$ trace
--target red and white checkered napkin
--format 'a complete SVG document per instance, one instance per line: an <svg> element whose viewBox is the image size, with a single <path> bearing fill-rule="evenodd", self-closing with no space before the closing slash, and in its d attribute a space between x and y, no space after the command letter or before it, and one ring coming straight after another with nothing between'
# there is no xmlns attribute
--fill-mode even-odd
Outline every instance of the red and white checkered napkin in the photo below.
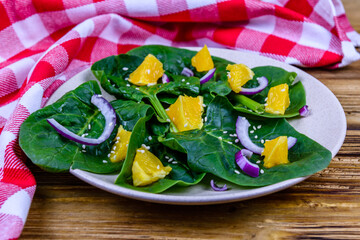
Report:
<svg viewBox="0 0 360 240"><path fill-rule="evenodd" d="M210 47L230 48L251 52L300 66L311 67L324 66L334 68L347 65L360 58L354 47L360 44L360 37L349 24L340 0L231 0L227 1L207 0L149 0L145 1L125 0L111 0L107 1L95 0L56 0L52 1L40 0L12 1L0 0L0 232L0 239L9 239L19 237L26 219L36 185L34 178L23 162L26 158L18 145L18 134L20 125L29 114L44 106L48 98L61 84L99 59L124 52L136 46L147 44L160 44L178 46L201 46L206 43Z"/></svg>

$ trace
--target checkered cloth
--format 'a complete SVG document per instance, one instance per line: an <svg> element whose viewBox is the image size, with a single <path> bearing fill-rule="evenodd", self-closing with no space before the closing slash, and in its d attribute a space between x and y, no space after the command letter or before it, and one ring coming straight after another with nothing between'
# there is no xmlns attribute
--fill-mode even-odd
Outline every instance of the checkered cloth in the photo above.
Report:
<svg viewBox="0 0 360 240"><path fill-rule="evenodd" d="M47 100L58 87L77 73L87 68L94 62L105 57L125 52L137 46L148 44L159 44L177 46L204 46L236 49L265 56L299 66L335 68L345 66L360 58L354 47L360 44L360 37L350 26L340 0L230 0L226 1L206 0L111 0L107 1L95 0L32 0L14 1L0 0L0 230L0 239L10 239L19 237L26 219L36 185L34 177L24 164L26 159L18 144L18 134L21 123L33 112L44 106Z"/></svg>

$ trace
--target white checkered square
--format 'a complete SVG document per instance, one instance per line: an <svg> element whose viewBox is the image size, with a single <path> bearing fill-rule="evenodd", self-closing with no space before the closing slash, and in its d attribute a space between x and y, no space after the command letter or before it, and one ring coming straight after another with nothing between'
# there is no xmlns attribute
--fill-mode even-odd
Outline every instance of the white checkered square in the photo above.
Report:
<svg viewBox="0 0 360 240"><path fill-rule="evenodd" d="M215 0L187 0L188 9L192 9L199 8L205 6L212 5L210 4L215 4L218 2Z"/></svg>
<svg viewBox="0 0 360 240"><path fill-rule="evenodd" d="M132 17L144 17L155 16L159 16L159 13L157 4L156 0L151 0L141 1L141 3L137 1L131 0L124 0L125 5L128 12L128 15Z"/></svg>
<svg viewBox="0 0 360 240"><path fill-rule="evenodd" d="M23 20L15 23L13 25L14 30L16 33L22 44L27 48L31 47L32 46L41 40L49 35L49 34L42 21L38 14L35 14Z"/></svg>
<svg viewBox="0 0 360 240"><path fill-rule="evenodd" d="M29 58L25 58L12 64L7 67L12 70L16 78L17 86L20 88L27 76L33 66L34 66L35 62L33 59Z"/></svg>
<svg viewBox="0 0 360 240"><path fill-rule="evenodd" d="M159 44L169 46L171 46L172 41L169 40L164 38L157 35L151 35L150 37L146 39L144 45Z"/></svg>
<svg viewBox="0 0 360 240"><path fill-rule="evenodd" d="M303 30L301 36L301 37L298 43L307 46L317 48L324 50L328 50L331 40L332 36L331 33L322 27L314 23L304 22L303 25Z"/></svg>
<svg viewBox="0 0 360 240"><path fill-rule="evenodd" d="M251 19L246 27L248 29L250 29L255 30L260 32L269 34L273 33L275 26L276 21L276 17L272 15L263 15L265 16L258 17Z"/></svg>
<svg viewBox="0 0 360 240"><path fill-rule="evenodd" d="M116 15L111 15L111 20L99 36L99 38L102 38L114 43L118 43L119 37L124 33L130 30L133 25L132 23L124 18L120 17Z"/></svg>
<svg viewBox="0 0 360 240"><path fill-rule="evenodd" d="M96 9L94 4L89 4L87 5L86 5L74 8L66 9L66 13L71 21L74 23L79 23L83 21L92 17L96 16Z"/></svg>

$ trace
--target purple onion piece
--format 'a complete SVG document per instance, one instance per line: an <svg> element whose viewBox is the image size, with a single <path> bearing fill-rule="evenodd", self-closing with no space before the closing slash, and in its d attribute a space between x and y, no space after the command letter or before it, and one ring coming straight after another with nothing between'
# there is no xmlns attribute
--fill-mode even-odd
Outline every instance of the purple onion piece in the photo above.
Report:
<svg viewBox="0 0 360 240"><path fill-rule="evenodd" d="M113 108L109 102L104 98L99 95L94 94L91 99L91 103L95 105L105 117L105 127L102 133L99 138L86 138L78 135L72 132L52 118L46 120L58 133L64 137L81 144L88 145L97 145L103 142L109 138L116 124L116 114Z"/></svg>
<svg viewBox="0 0 360 240"><path fill-rule="evenodd" d="M210 70L201 78L200 79L200 84L203 84L210 80L214 75L214 74L216 70L216 68L214 68Z"/></svg>
<svg viewBox="0 0 360 240"><path fill-rule="evenodd" d="M308 107L308 105L305 105L301 108L300 108L299 112L300 116L305 117L309 115L310 111Z"/></svg>
<svg viewBox="0 0 360 240"><path fill-rule="evenodd" d="M288 149L292 148L296 143L297 142L297 138L293 137L292 138L291 136L287 138L288 145Z"/></svg>
<svg viewBox="0 0 360 240"><path fill-rule="evenodd" d="M216 185L213 179L210 181L211 188L215 191L224 191L228 190L227 186L225 183L224 186L220 187Z"/></svg>
<svg viewBox="0 0 360 240"><path fill-rule="evenodd" d="M162 83L169 83L170 81L169 77L164 73L162 77Z"/></svg>
<svg viewBox="0 0 360 240"><path fill-rule="evenodd" d="M183 75L187 77L195 76L194 75L194 74L192 70L186 67L184 67L181 73L181 75Z"/></svg>
<svg viewBox="0 0 360 240"><path fill-rule="evenodd" d="M258 93L262 91L267 87L269 82L267 78L263 76L264 77L259 77L255 80L257 80L259 84L260 85L254 88L244 88L242 87L240 92L239 93L239 94L248 95L253 95Z"/></svg>
<svg viewBox="0 0 360 240"><path fill-rule="evenodd" d="M248 131L250 124L246 118L244 117L239 116L236 122L236 132L237 136L240 141L241 144L247 149L251 151L256 154L261 155L264 149L263 148L258 146L254 143L252 141L249 136L249 132Z"/></svg>
<svg viewBox="0 0 360 240"><path fill-rule="evenodd" d="M235 154L235 159L237 164L244 173L252 177L258 177L260 169L259 166L249 161L248 158L250 158L252 154L251 151L250 151L246 149L242 149Z"/></svg>

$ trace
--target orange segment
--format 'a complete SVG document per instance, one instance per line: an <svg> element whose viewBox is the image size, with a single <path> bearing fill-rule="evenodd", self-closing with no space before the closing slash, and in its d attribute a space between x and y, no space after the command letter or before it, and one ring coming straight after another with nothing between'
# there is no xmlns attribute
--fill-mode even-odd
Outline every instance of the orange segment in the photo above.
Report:
<svg viewBox="0 0 360 240"><path fill-rule="evenodd" d="M143 148L138 149L134 159L132 167L132 171L133 185L136 186L145 186L150 184L163 178L171 172L172 168L169 166L164 167L162 163L156 156L146 149L147 148L141 147Z"/></svg>
<svg viewBox="0 0 360 240"><path fill-rule="evenodd" d="M209 51L206 45L204 45L204 46L191 60L192 66L194 66L198 72L208 71L214 68L214 64Z"/></svg>
<svg viewBox="0 0 360 240"><path fill-rule="evenodd" d="M118 129L118 131L115 139L114 140L115 142L111 149L110 156L110 158L109 156L111 162L119 162L125 159L126 157L128 145L130 140L131 132L127 131L122 127L124 126L120 126Z"/></svg>
<svg viewBox="0 0 360 240"><path fill-rule="evenodd" d="M226 69L227 70L229 71L228 76L228 81L232 90L238 94L241 90L241 86L245 85L248 81L252 79L254 75L254 72L244 64L235 64L231 65L229 64Z"/></svg>
<svg viewBox="0 0 360 240"><path fill-rule="evenodd" d="M180 131L186 131L196 129L201 129L203 125L202 115L203 111L203 96L194 97L184 96L179 96L175 103L171 105L167 110L167 113L171 121L175 124L176 128Z"/></svg>
<svg viewBox="0 0 360 240"><path fill-rule="evenodd" d="M283 115L290 104L289 95L289 86L286 84L281 84L271 88L270 89L268 93L267 100L265 106L265 111L269 113L278 114L279 114Z"/></svg>
<svg viewBox="0 0 360 240"><path fill-rule="evenodd" d="M265 156L264 161L264 167L269 168L276 166L276 165L289 163L288 156L288 148L287 137L285 136L281 136L272 140L266 140L264 146L265 146L264 150L261 155Z"/></svg>
<svg viewBox="0 0 360 240"><path fill-rule="evenodd" d="M129 77L129 81L133 84L140 86L142 86L150 84L156 84L158 79L164 74L163 64L154 56L152 54L148 54L143 61L134 72L131 73Z"/></svg>

